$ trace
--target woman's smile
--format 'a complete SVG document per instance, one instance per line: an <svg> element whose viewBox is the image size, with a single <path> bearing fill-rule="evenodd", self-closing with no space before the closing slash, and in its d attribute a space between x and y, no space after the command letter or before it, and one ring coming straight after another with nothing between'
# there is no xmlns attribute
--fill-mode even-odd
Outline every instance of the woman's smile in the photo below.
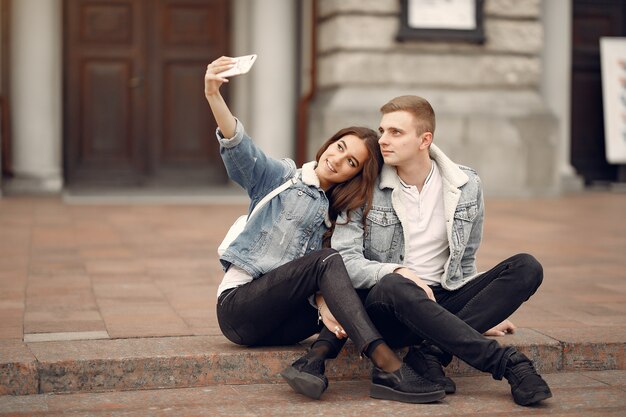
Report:
<svg viewBox="0 0 626 417"><path fill-rule="evenodd" d="M337 173L337 170L335 169L333 164L327 159L325 161L328 169L332 172L335 173Z"/></svg>

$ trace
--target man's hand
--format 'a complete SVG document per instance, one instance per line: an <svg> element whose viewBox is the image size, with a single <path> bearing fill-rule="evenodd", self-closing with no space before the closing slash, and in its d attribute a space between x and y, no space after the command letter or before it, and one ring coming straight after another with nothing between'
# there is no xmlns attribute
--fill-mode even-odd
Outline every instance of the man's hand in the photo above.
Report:
<svg viewBox="0 0 626 417"><path fill-rule="evenodd" d="M330 311L324 300L322 295L317 294L315 300L316 298L316 303L323 322L326 327L339 339L347 338L349 336L347 334L339 322L338 322Z"/></svg>
<svg viewBox="0 0 626 417"><path fill-rule="evenodd" d="M394 272L397 273L414 282L427 293L428 298L436 302L434 295L431 288L417 275L413 272L407 268L402 267L395 270Z"/></svg>
<svg viewBox="0 0 626 417"><path fill-rule="evenodd" d="M508 333L512 335L515 331L516 327L510 320L506 319L500 323L484 333L485 336L503 336Z"/></svg>

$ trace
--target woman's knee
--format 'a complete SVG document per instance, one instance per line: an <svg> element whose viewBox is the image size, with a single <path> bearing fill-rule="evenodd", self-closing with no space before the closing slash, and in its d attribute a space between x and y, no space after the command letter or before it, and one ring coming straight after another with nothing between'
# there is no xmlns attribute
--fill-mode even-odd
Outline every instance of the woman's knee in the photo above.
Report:
<svg viewBox="0 0 626 417"><path fill-rule="evenodd" d="M318 284L321 288L325 282L337 289L341 288L346 289L346 287L352 288L352 284L344 263L340 253L334 249L329 248L325 248L315 252L317 261L315 265L317 273L315 274L319 280Z"/></svg>
<svg viewBox="0 0 626 417"><path fill-rule="evenodd" d="M309 252L300 259L305 259L322 262L333 255L339 253L335 249L329 248L325 248L316 250Z"/></svg>
<svg viewBox="0 0 626 417"><path fill-rule="evenodd" d="M342 258L338 251L334 249L330 248L324 248L317 251L318 253L318 258L323 264L334 262L343 262Z"/></svg>
<svg viewBox="0 0 626 417"><path fill-rule="evenodd" d="M335 249L325 248L311 252L301 258L300 262L307 263L309 268L313 268L317 273L310 276L312 277L322 275L322 276L338 267L345 269L341 256Z"/></svg>

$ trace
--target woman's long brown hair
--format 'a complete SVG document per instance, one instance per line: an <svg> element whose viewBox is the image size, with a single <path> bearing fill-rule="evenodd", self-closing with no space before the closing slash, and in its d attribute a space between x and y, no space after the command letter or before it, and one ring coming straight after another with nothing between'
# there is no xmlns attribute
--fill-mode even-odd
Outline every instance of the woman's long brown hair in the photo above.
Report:
<svg viewBox="0 0 626 417"><path fill-rule="evenodd" d="M346 211L349 222L351 211L363 207L362 223L365 228L367 215L372 205L373 187L382 167L383 161L378 142L378 133L370 128L354 126L341 129L325 142L317 152L316 159L317 162L329 146L347 135L353 135L363 140L368 150L369 156L365 162L361 171L349 180L331 187L326 193L329 200L329 216L332 225L324 235L324 246L329 248L332 234L339 214Z"/></svg>

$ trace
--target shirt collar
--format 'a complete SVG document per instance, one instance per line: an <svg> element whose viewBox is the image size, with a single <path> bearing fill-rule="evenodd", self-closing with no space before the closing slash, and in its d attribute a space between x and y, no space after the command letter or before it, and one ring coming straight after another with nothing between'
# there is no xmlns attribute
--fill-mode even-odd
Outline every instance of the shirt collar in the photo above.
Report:
<svg viewBox="0 0 626 417"><path fill-rule="evenodd" d="M436 163L431 158L431 169L424 182L424 186L429 183L429 182L433 175L435 169ZM399 181L402 186L407 189L411 189L412 187L416 187L407 184L398 176Z"/></svg>

